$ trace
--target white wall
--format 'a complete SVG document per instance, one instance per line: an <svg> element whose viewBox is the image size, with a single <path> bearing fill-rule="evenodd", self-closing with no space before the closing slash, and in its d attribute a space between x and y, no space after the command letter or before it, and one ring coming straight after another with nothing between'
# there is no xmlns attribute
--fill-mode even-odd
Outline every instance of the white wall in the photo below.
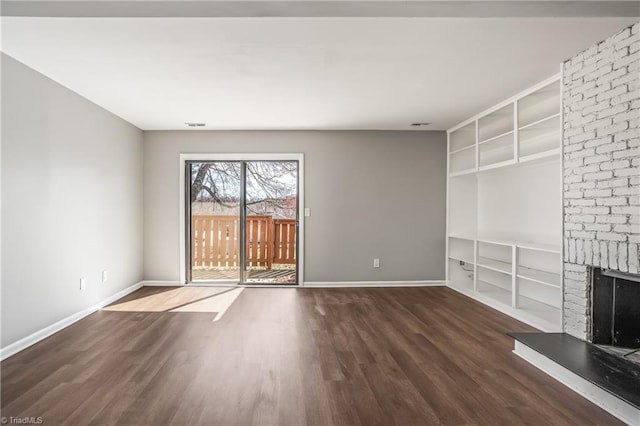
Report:
<svg viewBox="0 0 640 426"><path fill-rule="evenodd" d="M580 339L591 339L591 266L636 274L640 273L640 81L640 22L636 22L577 54L563 63L563 100L564 248L563 315L564 331Z"/></svg>
<svg viewBox="0 0 640 426"><path fill-rule="evenodd" d="M179 153L303 152L305 156L305 190L306 206L311 208L311 216L305 221L305 282L436 280L444 280L445 219L446 137L445 132L325 131L253 132L159 131L145 132L144 213L145 234L144 255L144 276L146 280L179 281ZM381 268L373 269L373 257L381 258Z"/></svg>
<svg viewBox="0 0 640 426"><path fill-rule="evenodd" d="M143 134L140 130L6 55L2 55L2 330L1 343L3 347L92 305L141 280L142 276L142 174ZM79 288L79 277L87 278L88 288L81 292ZM101 283L101 270L109 270L108 283Z"/></svg>
<svg viewBox="0 0 640 426"><path fill-rule="evenodd" d="M560 200L562 187L558 184L561 176L560 161L538 163L525 163L513 168L499 169L478 174L478 235L489 235L497 238L560 245L562 232L561 224L558 219L562 216Z"/></svg>

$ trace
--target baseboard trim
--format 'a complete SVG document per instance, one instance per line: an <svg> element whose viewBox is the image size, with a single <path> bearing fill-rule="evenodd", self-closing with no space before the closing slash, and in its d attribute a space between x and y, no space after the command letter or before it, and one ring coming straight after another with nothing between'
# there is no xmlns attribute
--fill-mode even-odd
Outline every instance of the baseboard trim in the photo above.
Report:
<svg viewBox="0 0 640 426"><path fill-rule="evenodd" d="M563 367L547 357L516 340L513 353L531 364L591 402L600 407L622 421L630 425L636 425L640 424L640 411L626 402Z"/></svg>
<svg viewBox="0 0 640 426"><path fill-rule="evenodd" d="M170 281L150 280L144 280L139 283L143 286L152 286L165 287L163 286L172 287L180 287L184 286L184 284L178 281Z"/></svg>
<svg viewBox="0 0 640 426"><path fill-rule="evenodd" d="M223 284L211 283L192 283L188 286L215 286L232 287L234 286L252 288L303 288L307 287L322 288L351 287L413 287L436 286L446 286L445 280L424 280L422 281L355 281L305 282L301 285L281 285L277 286L269 285L259 285L253 284L241 286L237 284L221 283ZM185 285L177 281L158 281L151 280L147 281L141 281L141 286L156 286L183 287Z"/></svg>
<svg viewBox="0 0 640 426"><path fill-rule="evenodd" d="M103 300L98 303L69 316L53 324L35 332L1 349L0 350L0 360L4 360L67 327L87 316L97 311L107 305L129 294L143 286L142 282L139 282L126 288Z"/></svg>
<svg viewBox="0 0 640 426"><path fill-rule="evenodd" d="M346 287L414 287L437 286L445 286L445 281L441 280L426 280L422 281L349 281L327 282L305 282L303 287L325 288Z"/></svg>

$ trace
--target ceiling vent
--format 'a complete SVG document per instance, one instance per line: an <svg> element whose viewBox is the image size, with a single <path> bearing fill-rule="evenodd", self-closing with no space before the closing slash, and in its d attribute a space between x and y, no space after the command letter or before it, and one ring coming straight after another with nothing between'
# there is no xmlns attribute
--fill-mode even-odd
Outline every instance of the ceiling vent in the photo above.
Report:
<svg viewBox="0 0 640 426"><path fill-rule="evenodd" d="M188 122L184 123L189 127L195 128L198 127L205 127L206 125L206 123Z"/></svg>

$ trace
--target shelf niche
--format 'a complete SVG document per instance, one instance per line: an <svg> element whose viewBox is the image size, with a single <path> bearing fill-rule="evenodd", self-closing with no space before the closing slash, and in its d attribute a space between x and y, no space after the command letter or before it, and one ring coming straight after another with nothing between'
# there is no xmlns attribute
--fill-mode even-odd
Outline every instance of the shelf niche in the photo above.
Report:
<svg viewBox="0 0 640 426"><path fill-rule="evenodd" d="M557 75L449 131L448 225L447 278L450 287L545 331L561 331L561 315L562 293L561 276L562 254L560 249L562 232L560 83Z"/></svg>
<svg viewBox="0 0 640 426"><path fill-rule="evenodd" d="M559 238L562 234L561 189L560 185L561 171L559 158L558 160L526 165L482 173L477 176L477 235L493 236L497 239L512 241L516 243L549 244L559 243Z"/></svg>

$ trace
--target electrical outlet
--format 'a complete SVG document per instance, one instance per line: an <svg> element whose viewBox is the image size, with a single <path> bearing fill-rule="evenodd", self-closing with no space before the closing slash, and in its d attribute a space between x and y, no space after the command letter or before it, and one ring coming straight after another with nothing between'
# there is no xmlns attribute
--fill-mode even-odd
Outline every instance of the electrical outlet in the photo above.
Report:
<svg viewBox="0 0 640 426"><path fill-rule="evenodd" d="M86 279L84 278L80 278L80 289L81 291L86 289Z"/></svg>
<svg viewBox="0 0 640 426"><path fill-rule="evenodd" d="M378 258L374 258L373 261L373 267L375 268L379 268L380 266L380 259Z"/></svg>
<svg viewBox="0 0 640 426"><path fill-rule="evenodd" d="M104 270L102 272L102 282L104 283L108 281L108 271Z"/></svg>

